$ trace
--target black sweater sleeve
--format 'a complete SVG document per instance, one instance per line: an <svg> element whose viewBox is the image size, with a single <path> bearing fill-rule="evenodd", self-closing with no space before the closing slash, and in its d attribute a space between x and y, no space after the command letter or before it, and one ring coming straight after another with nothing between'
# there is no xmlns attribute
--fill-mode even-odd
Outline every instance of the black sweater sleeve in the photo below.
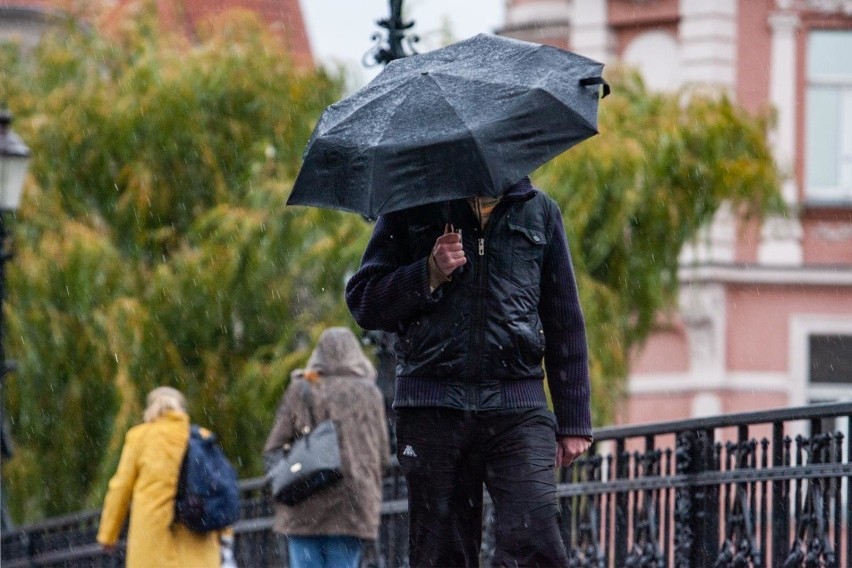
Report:
<svg viewBox="0 0 852 568"><path fill-rule="evenodd" d="M552 225L542 272L542 286L539 313L544 329L546 345L545 354L545 366L560 435L591 436L590 384L588 365L588 354L584 319L581 308L566 235L559 209L553 206Z"/></svg>
<svg viewBox="0 0 852 568"><path fill-rule="evenodd" d="M345 297L348 306L356 322L364 329L397 332L401 323L413 317L418 311L426 308L440 297L440 289L430 294L427 261L426 257L412 261L408 258L407 229L403 215L394 213L379 217L364 254L360 268L347 283Z"/></svg>

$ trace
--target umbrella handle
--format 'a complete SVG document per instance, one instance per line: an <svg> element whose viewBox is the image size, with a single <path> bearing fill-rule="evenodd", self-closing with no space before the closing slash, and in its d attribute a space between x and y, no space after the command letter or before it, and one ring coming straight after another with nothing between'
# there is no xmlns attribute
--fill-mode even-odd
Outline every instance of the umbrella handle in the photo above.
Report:
<svg viewBox="0 0 852 568"><path fill-rule="evenodd" d="M579 80L579 86L599 85L603 85L603 93L601 98L604 98L610 94L611 89L608 83L600 76L590 77Z"/></svg>

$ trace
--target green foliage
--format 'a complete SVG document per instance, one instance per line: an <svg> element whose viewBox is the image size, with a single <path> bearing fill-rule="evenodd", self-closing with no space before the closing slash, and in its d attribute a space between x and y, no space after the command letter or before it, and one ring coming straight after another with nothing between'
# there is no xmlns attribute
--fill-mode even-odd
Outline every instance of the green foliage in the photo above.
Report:
<svg viewBox="0 0 852 568"><path fill-rule="evenodd" d="M586 318L592 362L593 392L597 421L609 420L628 371L629 354L645 340L658 321L658 317L673 306L677 289L678 256L683 246L695 237L725 202L745 218L781 208L778 175L766 139L768 117L752 117L724 96L695 93L666 94L649 92L637 75L621 71L612 76L613 94L600 104L599 135L570 150L538 170L534 180L556 198L563 211Z"/></svg>
<svg viewBox="0 0 852 568"><path fill-rule="evenodd" d="M69 25L25 58L9 46L0 46L0 97L16 114L15 128L33 150L32 176L14 224L17 257L9 264L6 347L20 368L6 379L4 397L18 453L2 466L12 514L20 522L99 505L128 428L139 421L145 394L156 385L171 384L186 392L194 420L217 431L243 477L260 474L262 445L290 371L304 362L316 337L327 325L354 325L343 302L344 278L357 267L371 228L354 214L284 206L305 144L322 109L340 96L341 80L323 73L293 69L279 45L248 17L233 17L192 45L161 32L149 13L121 23L109 40ZM726 200L743 212L764 212L777 196L777 177L764 139L765 120L750 118L725 99L649 94L636 78L615 78L615 94L601 104L601 135L571 150L537 172L536 181L558 200L565 214L591 342L596 421L607 422L627 370L629 351L647 336L659 312L670 306L676 291L677 252Z"/></svg>
<svg viewBox="0 0 852 568"><path fill-rule="evenodd" d="M305 144L322 109L340 96L340 80L323 73L294 69L280 45L249 18L237 15L195 45L158 32L150 13L136 23L122 22L117 36L108 39L69 27L48 38L28 58L6 45L0 52L0 96L16 113L15 127L33 150L32 179L14 223L17 256L9 265L6 346L21 370L7 378L5 397L17 452L2 471L14 518L23 521L99 505L128 428L140 420L145 393L159 384L171 384L186 392L194 420L216 430L245 477L261 472L260 451L290 370L302 363L320 330L331 324L353 324L341 300L345 273L356 267L371 227L355 216L284 206Z"/></svg>

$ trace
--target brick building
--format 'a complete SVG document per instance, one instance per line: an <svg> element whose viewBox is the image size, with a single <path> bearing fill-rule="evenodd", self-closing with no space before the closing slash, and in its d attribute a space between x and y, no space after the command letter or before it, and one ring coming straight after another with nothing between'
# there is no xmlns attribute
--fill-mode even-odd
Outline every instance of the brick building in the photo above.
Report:
<svg viewBox="0 0 852 568"><path fill-rule="evenodd" d="M211 22L228 10L237 9L255 12L284 43L296 64L303 66L312 66L312 58L308 39L298 0L156 0L158 14L163 24L171 28L183 31L191 39L199 27ZM44 30L69 14L79 15L84 19L97 12L106 26L123 11L128 9L137 0L103 0L90 6L77 0L0 0L0 38L14 39L28 46L34 45Z"/></svg>
<svg viewBox="0 0 852 568"><path fill-rule="evenodd" d="M726 91L749 110L773 107L778 119L770 138L779 166L787 175L782 192L793 213L789 217L769 219L760 226L745 226L728 211L721 211L698 243L682 253L680 310L673 326L661 329L633 359L627 400L618 421L632 423L743 411L829 400L852 399L852 0L509 0L502 34L564 47L606 63L625 62L638 68L653 89L674 89L687 84L700 84Z"/></svg>

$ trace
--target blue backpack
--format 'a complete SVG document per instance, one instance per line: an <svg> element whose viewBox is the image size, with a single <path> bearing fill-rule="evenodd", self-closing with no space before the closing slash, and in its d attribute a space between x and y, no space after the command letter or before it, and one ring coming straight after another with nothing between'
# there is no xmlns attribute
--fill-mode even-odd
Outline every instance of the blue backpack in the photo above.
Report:
<svg viewBox="0 0 852 568"><path fill-rule="evenodd" d="M236 471L226 457L213 434L203 437L197 425L192 425L187 449L181 467L175 504L175 520L197 532L206 532L221 529L231 525L239 519L239 491Z"/></svg>

